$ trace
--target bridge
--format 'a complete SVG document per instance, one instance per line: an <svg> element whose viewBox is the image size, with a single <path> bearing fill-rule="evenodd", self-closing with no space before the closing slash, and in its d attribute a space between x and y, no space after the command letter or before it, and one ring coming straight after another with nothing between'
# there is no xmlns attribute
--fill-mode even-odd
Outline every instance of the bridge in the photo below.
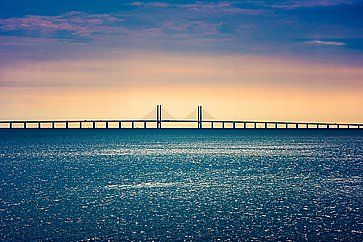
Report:
<svg viewBox="0 0 363 242"><path fill-rule="evenodd" d="M280 121L264 121L242 120L226 120L204 119L203 106L198 106L197 111L197 118L175 119L163 118L163 110L161 105L156 105L156 118L130 119L113 119L105 120L101 119L75 120L0 120L0 128L5 129L12 129L43 128L61 128L65 129L76 128L107 128L105 129L114 128L132 128L155 128L159 129L164 128L179 128L186 125L190 128L196 128L200 129L205 128L213 129L218 128L227 129L256 129L260 128L267 129L359 129L363 128L363 123L343 123L321 122L302 122Z"/></svg>

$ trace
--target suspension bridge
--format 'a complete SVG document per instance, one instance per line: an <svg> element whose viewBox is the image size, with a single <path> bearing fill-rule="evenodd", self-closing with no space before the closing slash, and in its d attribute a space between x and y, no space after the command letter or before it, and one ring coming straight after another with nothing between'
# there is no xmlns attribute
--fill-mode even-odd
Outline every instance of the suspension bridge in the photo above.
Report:
<svg viewBox="0 0 363 242"><path fill-rule="evenodd" d="M141 119L110 119L106 120L102 119L74 120L4 120L0 121L0 128L5 129L52 128L51 129L61 128L65 129L78 128L104 128L108 129L137 128L155 128L159 129L164 128L196 128L200 129L205 128L214 129L218 128L225 129L256 129L260 128L267 129L359 129L363 128L363 123L343 123L321 122L302 122L280 121L264 121L242 120L220 120L216 119L206 111L203 111L203 106L198 106L196 112L194 111L185 118L183 119L176 119L166 110L162 108L162 105L157 105L156 108L146 115Z"/></svg>

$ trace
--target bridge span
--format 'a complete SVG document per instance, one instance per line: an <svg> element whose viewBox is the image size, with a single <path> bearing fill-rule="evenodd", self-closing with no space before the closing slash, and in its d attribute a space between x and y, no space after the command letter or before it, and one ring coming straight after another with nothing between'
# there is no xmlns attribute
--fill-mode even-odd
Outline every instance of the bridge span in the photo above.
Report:
<svg viewBox="0 0 363 242"><path fill-rule="evenodd" d="M30 128L63 128L67 129L74 128L104 128L108 129L113 128L163 128L178 128L188 126L187 128L196 128L200 129L205 128L213 129L217 128L228 129L299 129L359 129L363 128L363 123L344 123L322 122L307 122L285 121L267 121L245 120L204 120L202 106L198 106L197 115L197 119L163 119L162 114L162 106L157 104L156 113L156 119L96 119L74 120L0 120L0 128L11 129L21 128L25 129Z"/></svg>

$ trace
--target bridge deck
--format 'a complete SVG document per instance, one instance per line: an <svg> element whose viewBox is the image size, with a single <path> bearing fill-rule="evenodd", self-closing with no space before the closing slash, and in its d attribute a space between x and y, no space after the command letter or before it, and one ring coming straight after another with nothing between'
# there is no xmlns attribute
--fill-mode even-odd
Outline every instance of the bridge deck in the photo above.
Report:
<svg viewBox="0 0 363 242"><path fill-rule="evenodd" d="M76 119L78 120L0 120L0 128L74 128L70 126L78 123L78 128L100 128L96 125L101 123L106 126L102 128L124 128L121 124L126 124L131 125L131 128L136 128L136 125L142 125L142 128L155 128L159 127L157 122L167 124L167 128L177 128L184 124L195 124L200 128L296 128L359 128L363 128L363 123L344 123L322 122L307 122L285 121L267 121L245 120L177 120L165 119L161 120L149 119L126 119L122 120L116 119L109 119L105 120L101 119L96 119L82 120ZM31 124L36 124L36 127L27 127ZM85 124L91 124L91 127L84 127ZM150 124L155 124L155 126L150 127ZM44 127L45 123L46 124L51 126ZM60 123L64 126L59 127ZM118 125L115 127L115 122ZM111 127L110 124L114 125ZM172 124L175 126L170 126Z"/></svg>

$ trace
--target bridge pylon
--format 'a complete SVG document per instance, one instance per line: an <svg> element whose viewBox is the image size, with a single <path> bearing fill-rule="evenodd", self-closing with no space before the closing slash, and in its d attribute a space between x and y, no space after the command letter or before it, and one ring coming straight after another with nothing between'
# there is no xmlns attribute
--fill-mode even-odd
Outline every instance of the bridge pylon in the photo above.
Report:
<svg viewBox="0 0 363 242"><path fill-rule="evenodd" d="M201 129L202 127L202 117L203 115L202 106L198 106L198 116L197 114L198 118L198 128Z"/></svg>
<svg viewBox="0 0 363 242"><path fill-rule="evenodd" d="M157 128L161 128L162 126L162 107L161 105L157 105L156 114L156 118Z"/></svg>

